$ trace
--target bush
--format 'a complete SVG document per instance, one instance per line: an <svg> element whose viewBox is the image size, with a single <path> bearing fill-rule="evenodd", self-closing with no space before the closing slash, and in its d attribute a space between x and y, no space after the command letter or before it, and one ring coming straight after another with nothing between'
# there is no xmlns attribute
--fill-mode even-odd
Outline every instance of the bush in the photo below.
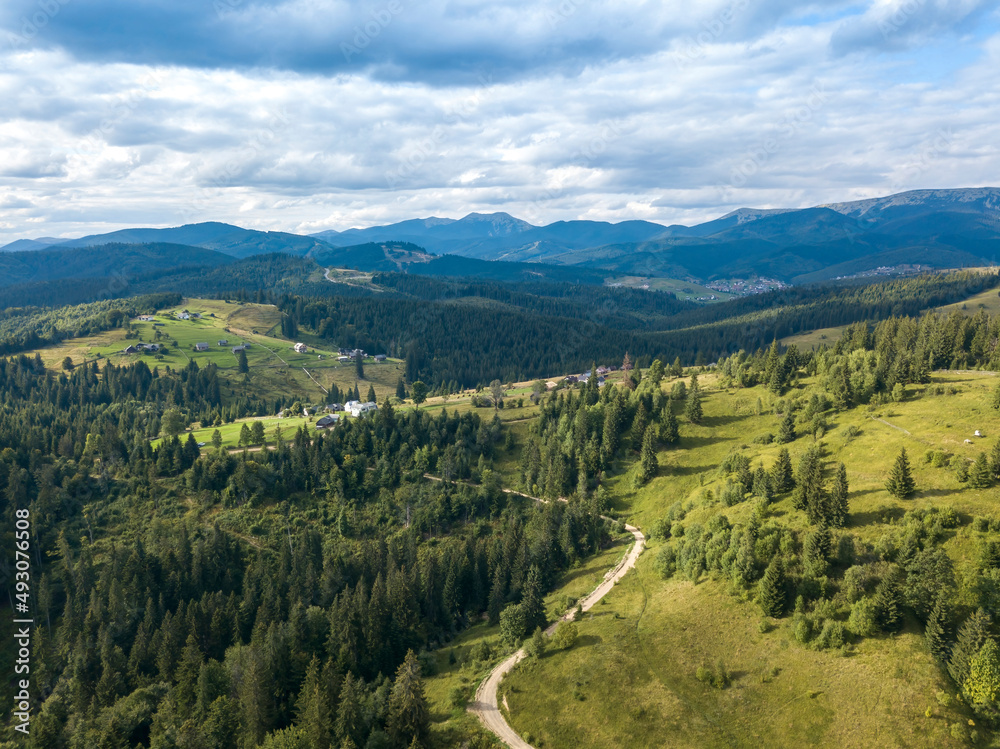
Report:
<svg viewBox="0 0 1000 749"><path fill-rule="evenodd" d="M875 600L866 596L856 601L852 607L851 613L848 623L848 627L853 634L860 637L872 636L879 631L878 616L878 608Z"/></svg>
<svg viewBox="0 0 1000 749"><path fill-rule="evenodd" d="M815 642L816 649L838 649L843 647L849 635L843 623L838 621L826 620L820 633Z"/></svg>
<svg viewBox="0 0 1000 749"><path fill-rule="evenodd" d="M727 668L720 658L714 666L705 665L699 666L696 672L696 678L701 681L721 690L727 688L731 682L731 678Z"/></svg>
<svg viewBox="0 0 1000 749"><path fill-rule="evenodd" d="M456 708L464 707L467 701L466 690L459 686L453 686L449 692L449 700L451 705Z"/></svg>

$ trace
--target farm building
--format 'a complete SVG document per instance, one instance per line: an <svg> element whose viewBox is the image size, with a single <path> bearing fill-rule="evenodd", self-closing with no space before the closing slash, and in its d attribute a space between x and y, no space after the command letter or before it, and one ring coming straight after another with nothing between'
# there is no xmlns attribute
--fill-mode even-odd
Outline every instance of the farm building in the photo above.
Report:
<svg viewBox="0 0 1000 749"><path fill-rule="evenodd" d="M228 345L228 340L226 339L222 339L218 341L218 346L222 347Z"/></svg>
<svg viewBox="0 0 1000 749"><path fill-rule="evenodd" d="M308 349L307 345L303 343L296 343L294 346L294 350L298 353L307 353Z"/></svg>
<svg viewBox="0 0 1000 749"><path fill-rule="evenodd" d="M383 354L379 354L374 356L374 361L377 362L382 362L386 361L387 356Z"/></svg>
<svg viewBox="0 0 1000 749"><path fill-rule="evenodd" d="M232 347L231 351L234 355L238 355L240 352L244 352L247 346L243 345L239 345Z"/></svg>
<svg viewBox="0 0 1000 749"><path fill-rule="evenodd" d="M206 342L199 342L194 345L194 349L201 352L209 350L209 344Z"/></svg>
<svg viewBox="0 0 1000 749"><path fill-rule="evenodd" d="M336 425L340 418L338 415L327 415L320 418L316 421L315 426L317 429L322 428L328 428Z"/></svg>

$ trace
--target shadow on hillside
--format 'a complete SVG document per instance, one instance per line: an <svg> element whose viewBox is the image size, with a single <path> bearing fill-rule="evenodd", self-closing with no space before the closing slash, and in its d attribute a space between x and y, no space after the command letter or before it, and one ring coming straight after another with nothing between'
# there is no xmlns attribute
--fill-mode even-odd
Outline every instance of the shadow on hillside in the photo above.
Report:
<svg viewBox="0 0 1000 749"><path fill-rule="evenodd" d="M667 470L663 475L668 476L689 476L716 470L718 466L712 465L696 465L694 466L669 466Z"/></svg>
<svg viewBox="0 0 1000 749"><path fill-rule="evenodd" d="M893 507L886 507L876 510L865 512L850 512L848 527L856 527L877 524L884 524L891 520L893 521L901 519L905 513L905 508Z"/></svg>
<svg viewBox="0 0 1000 749"><path fill-rule="evenodd" d="M731 415L709 416L703 417L700 426L712 428L721 427L740 421L747 419L749 417L742 415L735 414Z"/></svg>
<svg viewBox="0 0 1000 749"><path fill-rule="evenodd" d="M583 647L587 647L599 645L604 641L602 637L594 635L579 635L576 639L572 649Z"/></svg>

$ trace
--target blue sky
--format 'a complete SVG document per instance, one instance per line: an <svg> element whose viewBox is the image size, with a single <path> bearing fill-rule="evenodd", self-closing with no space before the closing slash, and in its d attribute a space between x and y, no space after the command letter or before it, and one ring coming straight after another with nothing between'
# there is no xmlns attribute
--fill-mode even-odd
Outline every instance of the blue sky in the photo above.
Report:
<svg viewBox="0 0 1000 749"><path fill-rule="evenodd" d="M306 232L386 223L407 218L505 211L535 223L578 218L694 223L742 206L790 207L876 196L905 189L997 185L1000 150L995 123L1000 121L1000 15L997 0L887 0L883 2L714 2L413 0L3 0L0 17L0 243L23 237L79 235L135 225L162 226L216 219L254 228Z"/></svg>

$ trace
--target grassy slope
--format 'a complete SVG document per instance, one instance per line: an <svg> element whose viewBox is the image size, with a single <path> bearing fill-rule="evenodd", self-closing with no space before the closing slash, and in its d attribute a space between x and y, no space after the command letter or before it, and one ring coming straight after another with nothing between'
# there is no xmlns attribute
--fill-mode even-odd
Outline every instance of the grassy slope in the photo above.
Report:
<svg viewBox="0 0 1000 749"><path fill-rule="evenodd" d="M953 311L959 311L971 315L976 314L981 308L993 315L1000 314L1000 296L996 287L973 296L964 301L935 308L935 311L947 314ZM809 331L786 337L780 340L781 344L787 346L793 344L797 345L800 349L816 349L824 345L833 346L843 333L845 326L837 326Z"/></svg>
<svg viewBox="0 0 1000 749"><path fill-rule="evenodd" d="M541 747L672 746L810 746L950 746L948 724L967 721L955 708L942 708L935 699L936 691L954 689L941 675L926 650L919 629L912 622L896 637L861 641L853 656L811 650L795 643L788 617L767 635L758 632L759 611L755 604L730 597L723 584L704 579L697 587L679 579L663 582L652 569L659 542L653 542L636 570L610 594L596 616L581 623L581 645L520 669L505 682L514 726ZM995 380L991 374L961 375L939 373L930 386L910 387L905 402L876 410L858 409L832 417L825 441L829 461L845 461L851 482L851 532L872 542L908 509L946 504L956 509L966 524L972 516L1000 517L993 490L978 491L962 487L949 468L932 468L922 457L932 447L969 460L1000 435L1000 419L985 403ZM754 436L778 430L769 395L762 389L720 391L707 376L704 426L682 425L682 445L661 455L662 474L641 491L630 490L626 473L609 482L615 504L646 528L679 499L695 504L684 523L701 522L722 511L735 523L747 520L749 502L730 508L702 503L702 490L723 485L715 468L731 449L743 447L754 462L770 466L780 447L751 444ZM909 450L920 492L910 501L894 500L883 488L884 476L901 445ZM719 692L695 679L697 666L722 657L735 676L733 688ZM974 553L976 535L964 524L945 543L961 577ZM786 496L771 506L770 517L800 531L807 523ZM794 463L813 439L802 436L790 446ZM975 429L982 429L989 439L965 445ZM845 429L857 425L862 434L848 442ZM871 418L873 414L909 431L910 435ZM796 394L807 394L816 384L807 381ZM763 401L764 414L754 415L757 397ZM935 717L924 718L926 707L933 706Z"/></svg>
<svg viewBox="0 0 1000 749"><path fill-rule="evenodd" d="M363 398L370 384L374 385L378 398L395 393L396 382L403 371L403 363L397 359L378 364L368 360L365 365L365 379L358 382L354 364L341 364L336 361L337 353L328 343L306 338L310 351L300 355L293 350L294 342L281 338L278 332L280 313L274 306L245 303L231 303L221 300L188 299L176 310L163 310L155 317L164 327L154 328L152 322L136 322L140 339L127 339L125 330L113 330L94 336L66 341L39 351L46 365L56 370L67 355L77 364L100 355L118 365L143 358L150 366L183 368L191 359L202 365L214 363L235 383L239 382L238 363L230 348L243 341L253 344L247 352L252 390L276 397L292 395L306 403L324 403L328 400L320 386L328 390L333 383L343 390L358 383ZM153 343L155 329L168 338L160 360L143 354L125 355L120 352L129 344L141 340ZM179 320L167 314L184 309L204 315L201 319ZM195 352L192 347L199 342L209 342L209 351ZM235 385L231 392L223 392L224 400L237 395L239 390ZM224 339L229 341L227 346L218 347L217 342ZM303 369L307 369L320 385L313 382Z"/></svg>

